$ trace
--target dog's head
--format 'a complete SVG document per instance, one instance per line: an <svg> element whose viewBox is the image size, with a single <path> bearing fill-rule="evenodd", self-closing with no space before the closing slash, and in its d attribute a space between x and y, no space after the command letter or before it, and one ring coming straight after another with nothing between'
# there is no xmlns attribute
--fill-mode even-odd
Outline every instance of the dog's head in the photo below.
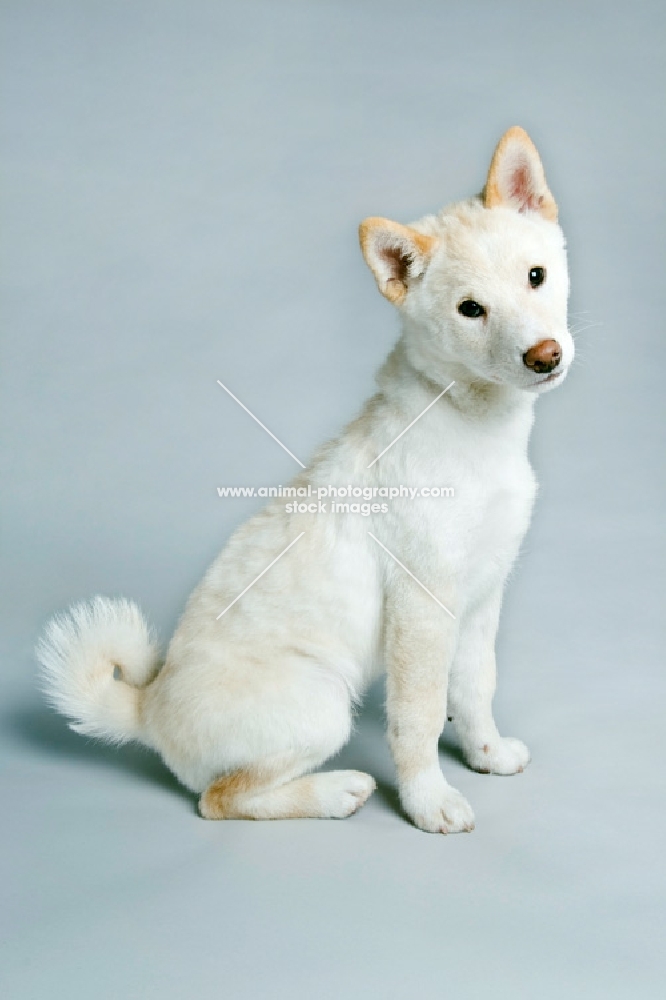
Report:
<svg viewBox="0 0 666 1000"><path fill-rule="evenodd" d="M462 369L472 380L503 384L530 391L546 391L562 381L573 359L574 347L567 323L568 276L564 236L557 222L557 206L546 182L539 154L527 134L516 126L503 135L495 151L482 195L453 205L408 227L382 218L367 218L360 226L361 249L382 293L403 314L407 354L415 367L439 383Z"/></svg>

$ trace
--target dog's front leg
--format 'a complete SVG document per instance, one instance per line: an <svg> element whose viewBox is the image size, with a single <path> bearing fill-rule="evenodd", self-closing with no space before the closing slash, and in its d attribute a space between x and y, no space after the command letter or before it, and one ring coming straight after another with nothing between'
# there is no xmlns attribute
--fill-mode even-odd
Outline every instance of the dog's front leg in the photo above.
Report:
<svg viewBox="0 0 666 1000"><path fill-rule="evenodd" d="M451 717L461 742L464 756L471 768L480 772L508 775L522 771L531 758L528 749L520 740L500 736L493 717L492 704L496 686L495 644L502 594L501 587L497 589L461 620L457 647L449 681L448 698L448 713Z"/></svg>
<svg viewBox="0 0 666 1000"><path fill-rule="evenodd" d="M428 832L450 833L471 830L474 826L474 816L470 806L461 794L446 782L439 765L438 748L439 737L446 721L447 678L456 643L456 622L410 579L395 584L388 596L386 604L386 649L388 737L397 771L400 796L403 807L416 826Z"/></svg>

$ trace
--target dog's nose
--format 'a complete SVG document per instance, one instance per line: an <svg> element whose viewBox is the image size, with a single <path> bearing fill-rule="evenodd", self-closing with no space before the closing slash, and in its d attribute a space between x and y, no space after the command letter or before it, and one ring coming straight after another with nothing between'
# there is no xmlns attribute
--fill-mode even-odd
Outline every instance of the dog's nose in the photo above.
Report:
<svg viewBox="0 0 666 1000"><path fill-rule="evenodd" d="M537 373L547 373L552 371L559 365L562 354L561 348L558 342L552 339L548 339L538 343L529 349L523 356L523 361L525 366Z"/></svg>

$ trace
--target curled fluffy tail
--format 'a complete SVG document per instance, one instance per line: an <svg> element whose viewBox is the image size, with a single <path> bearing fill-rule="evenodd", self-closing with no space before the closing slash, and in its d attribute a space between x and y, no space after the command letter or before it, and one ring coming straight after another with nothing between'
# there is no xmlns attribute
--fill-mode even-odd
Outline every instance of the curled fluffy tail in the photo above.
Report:
<svg viewBox="0 0 666 1000"><path fill-rule="evenodd" d="M155 639L139 608L130 601L96 597L92 601L80 603L50 620L35 652L42 666L42 688L52 705L71 720L70 725L75 731L117 743L141 738L140 705L141 690L155 677L160 667L159 653Z"/></svg>

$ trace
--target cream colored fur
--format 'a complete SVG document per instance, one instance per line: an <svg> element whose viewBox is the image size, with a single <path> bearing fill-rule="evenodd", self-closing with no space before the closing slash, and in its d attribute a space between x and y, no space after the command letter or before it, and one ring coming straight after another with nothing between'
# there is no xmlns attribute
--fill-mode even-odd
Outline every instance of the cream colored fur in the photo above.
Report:
<svg viewBox="0 0 666 1000"><path fill-rule="evenodd" d="M80 731L113 740L137 739L156 750L185 786L201 794L201 815L214 818L343 817L360 807L375 787L372 777L353 771L313 773L349 740L354 706L372 679L386 668L388 731L403 807L418 828L438 833L471 830L475 819L463 796L448 784L438 764L438 740L449 714L471 768L504 775L521 771L530 759L524 743L499 735L492 713L496 669L494 647L503 587L529 522L537 485L526 454L536 396L562 381L575 353L567 325L568 279L564 240L537 152L523 130L513 128L499 144L483 194L407 226L373 217L360 227L363 252L381 290L399 309L403 333L378 376L378 391L337 439L324 446L295 483L428 486L444 483L455 487L455 500L393 500L388 514L331 516L286 513L283 499L274 501L236 531L191 596L160 668L148 629L134 605L98 598L51 622L39 647L47 693ZM560 343L563 358L554 376L534 373L522 360L529 348L549 338ZM302 531L304 536L218 621L217 616ZM376 544L369 530L454 614L453 619ZM455 385L369 469L368 465L453 380ZM487 310L480 319L460 315L457 305L470 298ZM537 289L529 286L529 270L544 266L547 280Z"/></svg>

